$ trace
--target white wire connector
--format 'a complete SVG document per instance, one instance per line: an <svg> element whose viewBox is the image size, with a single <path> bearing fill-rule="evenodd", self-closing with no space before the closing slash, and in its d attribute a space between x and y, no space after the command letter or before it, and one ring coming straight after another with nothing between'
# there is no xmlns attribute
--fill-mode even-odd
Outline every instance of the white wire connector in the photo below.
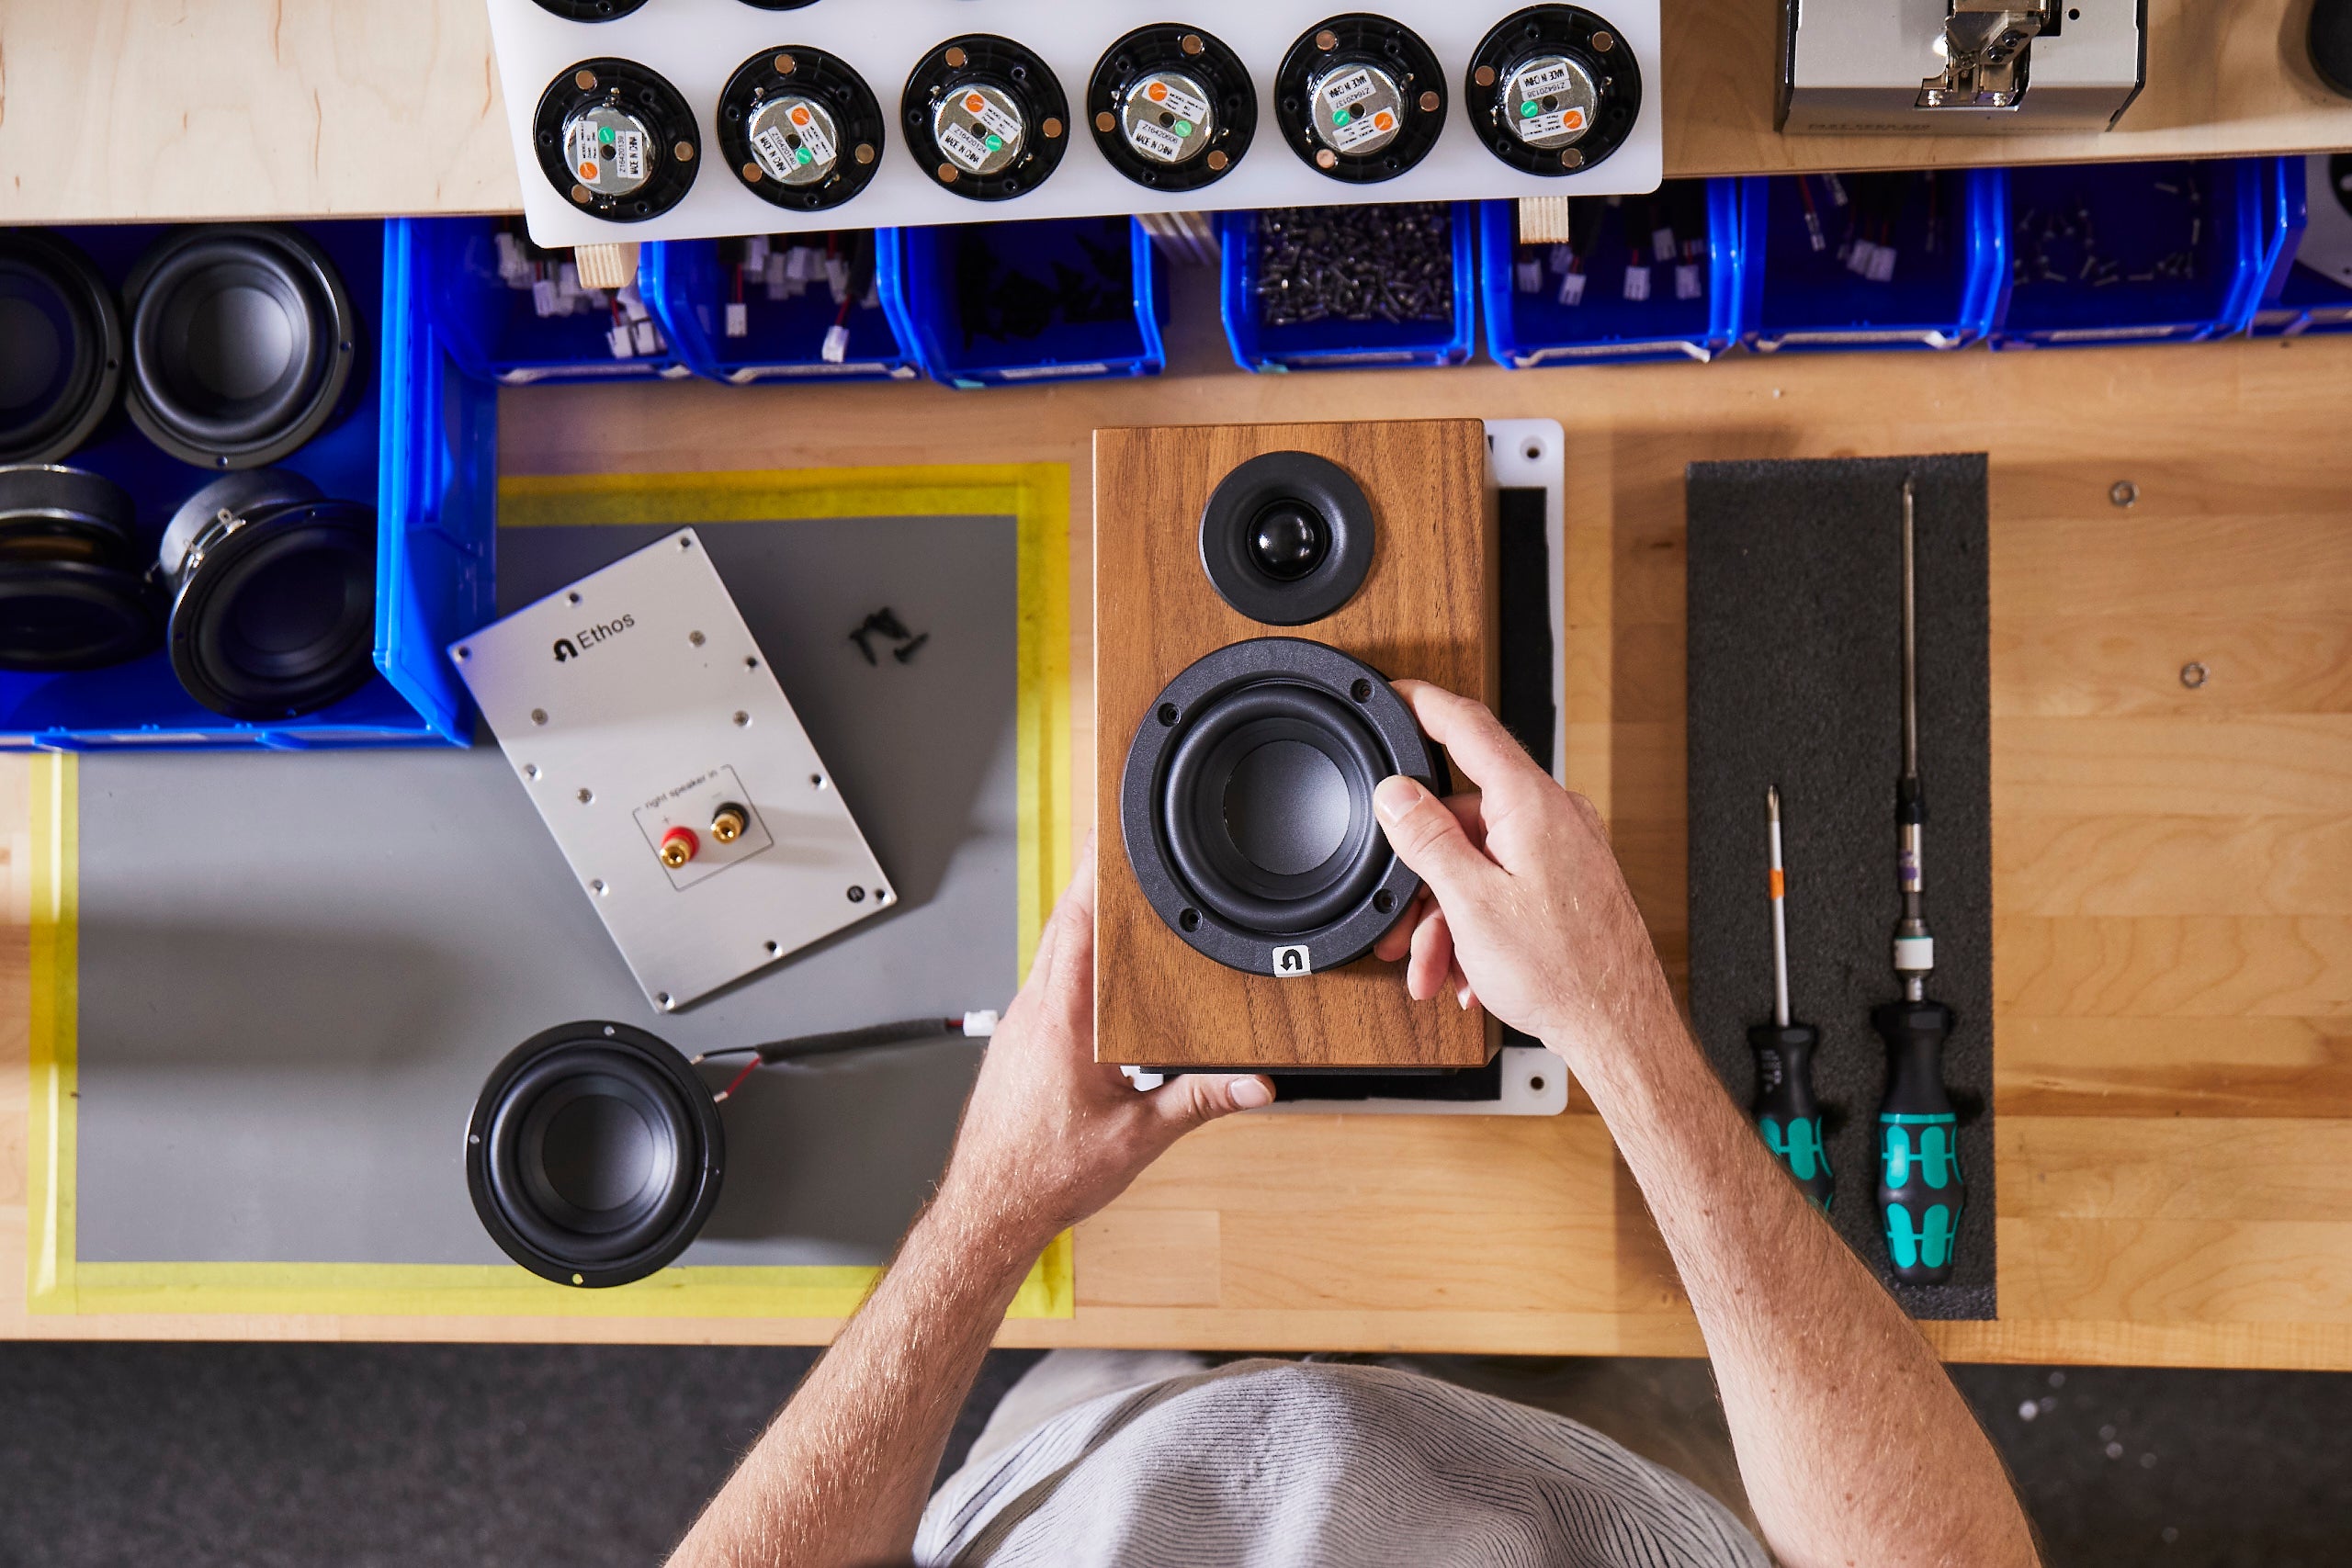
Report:
<svg viewBox="0 0 2352 1568"><path fill-rule="evenodd" d="M725 303L724 331L726 338L739 339L748 336L748 320L747 306L742 302L738 301Z"/></svg>
<svg viewBox="0 0 2352 1568"><path fill-rule="evenodd" d="M1519 292L1530 294L1540 293L1544 284L1544 267L1543 258L1536 256L1529 256L1518 261L1515 265L1516 286Z"/></svg>
<svg viewBox="0 0 2352 1568"><path fill-rule="evenodd" d="M763 234L748 236L744 242L743 269L747 273L763 272L771 248L769 237Z"/></svg>
<svg viewBox="0 0 2352 1568"><path fill-rule="evenodd" d="M1000 1020L998 1012L993 1010L967 1010L963 1016L962 1032L967 1038L988 1038L992 1036Z"/></svg>
<svg viewBox="0 0 2352 1568"><path fill-rule="evenodd" d="M836 324L828 328L820 348L820 358L825 364L839 365L845 362L851 333L845 325Z"/></svg>

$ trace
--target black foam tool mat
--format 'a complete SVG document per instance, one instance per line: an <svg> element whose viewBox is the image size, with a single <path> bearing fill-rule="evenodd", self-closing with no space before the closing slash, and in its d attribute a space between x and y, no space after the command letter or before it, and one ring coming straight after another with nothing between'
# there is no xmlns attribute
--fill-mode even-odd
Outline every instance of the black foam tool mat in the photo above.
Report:
<svg viewBox="0 0 2352 1568"><path fill-rule="evenodd" d="M1772 1018L1766 790L1781 791L1792 1017L1822 1032L1814 1068L1837 1185L1832 1217L1840 1235L1885 1280L1888 1256L1874 1200L1877 1115L1886 1071L1885 1048L1868 1020L1872 1006L1899 997L1889 945L1897 917L1895 783L1901 762L1901 488L1915 480L1920 770L1928 813L1922 852L1927 917L1937 944L1928 993L1957 1014L1944 1057L1967 1193L1951 1279L1945 1285L1892 1288L1907 1311L1923 1319L1986 1319L1996 1315L1992 1017L1986 458L1983 455L1699 464L1688 468L1688 785L1691 1012L1699 1039L1741 1105L1752 1103L1757 1077L1747 1030Z"/></svg>

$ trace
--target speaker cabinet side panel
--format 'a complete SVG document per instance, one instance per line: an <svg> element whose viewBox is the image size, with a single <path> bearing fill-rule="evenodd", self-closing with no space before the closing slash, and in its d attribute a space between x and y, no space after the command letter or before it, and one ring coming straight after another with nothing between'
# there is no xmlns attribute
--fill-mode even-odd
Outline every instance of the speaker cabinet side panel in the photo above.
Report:
<svg viewBox="0 0 2352 1568"><path fill-rule="evenodd" d="M1421 678L1490 703L1496 698L1495 519L1485 482L1484 427L1472 420L1370 423L1180 427L1098 431L1095 437L1097 816L1104 838L1098 864L1097 1058L1155 1066L1464 1066L1483 1064L1494 1046L1492 1026L1443 998L1417 1006L1405 998L1400 967L1368 959L1297 980L1247 975L1204 959L1168 927L1147 902L1120 840L1122 774L1129 742L1168 682L1199 658L1231 643L1270 635L1308 637L1363 660L1392 679ZM1197 526L1211 491L1236 466L1264 452L1312 452L1343 467L1373 502L1377 543L1363 585L1344 606L1322 619L1286 629L1261 625L1232 610L1216 592L1201 565Z"/></svg>

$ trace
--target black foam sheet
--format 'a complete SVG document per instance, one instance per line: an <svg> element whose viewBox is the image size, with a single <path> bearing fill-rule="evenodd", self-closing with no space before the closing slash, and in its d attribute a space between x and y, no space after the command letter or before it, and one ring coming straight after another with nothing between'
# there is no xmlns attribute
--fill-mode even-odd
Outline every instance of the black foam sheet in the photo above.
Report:
<svg viewBox="0 0 2352 1568"><path fill-rule="evenodd" d="M1968 1192L1951 1283L1892 1289L1908 1311L1924 1319L1985 1319L1996 1315L1992 1017L1986 458L1982 455L1699 464L1688 468L1688 784L1691 1011L1700 1040L1738 1100L1752 1101L1756 1069L1746 1030L1771 1018L1772 993L1765 792L1781 791L1792 1015L1822 1031L1815 1070L1838 1187L1833 1219L1842 1237L1885 1280L1886 1252L1873 1201L1876 1116L1885 1076L1885 1048L1868 1022L1871 1007L1899 995L1889 955L1898 912L1894 786L1900 764L1901 485L1915 480L1920 765L1928 814L1923 849L1927 911L1939 964L1928 989L1958 1015L1945 1061Z"/></svg>

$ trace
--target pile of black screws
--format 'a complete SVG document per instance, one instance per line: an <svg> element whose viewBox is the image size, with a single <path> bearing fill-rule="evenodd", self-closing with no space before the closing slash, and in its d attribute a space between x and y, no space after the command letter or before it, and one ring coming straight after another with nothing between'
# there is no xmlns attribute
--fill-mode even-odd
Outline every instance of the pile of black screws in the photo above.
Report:
<svg viewBox="0 0 2352 1568"><path fill-rule="evenodd" d="M998 248L1006 238L1020 234L1018 227L972 225L957 231L954 251L955 287L965 350L970 351L976 337L1001 341L1035 339L1056 324L1097 324L1134 321L1134 270L1127 217L1081 220L1072 237L1088 265L1082 268L1058 259L1009 258Z"/></svg>
<svg viewBox="0 0 2352 1568"><path fill-rule="evenodd" d="M2049 210L2030 207L2018 218L2014 230L2013 284L2020 288L2039 283L2061 283L2101 288L2122 283L2189 282L2199 278L2206 218L2206 197L2202 180L2194 170L2174 178L2154 181L2153 191L2177 210L2177 231L2186 242L2135 270L2125 271L2125 261L2102 250L2089 202L2078 192L2059 208Z"/></svg>
<svg viewBox="0 0 2352 1568"><path fill-rule="evenodd" d="M1454 310L1452 213L1444 203L1261 209L1256 216L1259 264L1256 284L1257 307L1261 325L1278 327L1326 321L1398 323L1449 321Z"/></svg>
<svg viewBox="0 0 2352 1568"><path fill-rule="evenodd" d="M887 649L899 663L910 664L916 654L930 639L930 632L910 633L890 607L886 606L868 615L861 625L848 635L848 640L854 644L869 665L879 664L872 639L877 636L899 646Z"/></svg>

